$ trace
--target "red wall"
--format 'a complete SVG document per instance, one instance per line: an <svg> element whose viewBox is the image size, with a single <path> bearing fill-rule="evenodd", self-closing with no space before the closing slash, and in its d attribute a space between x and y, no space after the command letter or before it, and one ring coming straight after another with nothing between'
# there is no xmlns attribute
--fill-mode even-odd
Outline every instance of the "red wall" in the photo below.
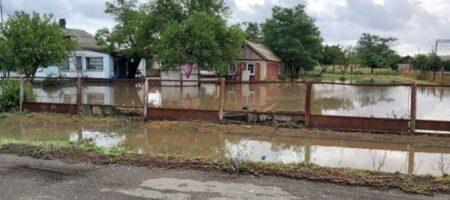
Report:
<svg viewBox="0 0 450 200"><path fill-rule="evenodd" d="M279 71L279 64L274 62L267 62L267 68L266 75L267 79L265 80L276 80L278 79Z"/></svg>
<svg viewBox="0 0 450 200"><path fill-rule="evenodd" d="M250 76L250 81L270 81L277 80L278 78L278 63L272 62L267 62L266 69L266 78L261 80L260 76L262 63L266 62L267 61L256 61L255 64L255 74L254 76ZM241 80L242 72L246 69L247 65L247 61L238 61L237 63L236 76L236 80Z"/></svg>

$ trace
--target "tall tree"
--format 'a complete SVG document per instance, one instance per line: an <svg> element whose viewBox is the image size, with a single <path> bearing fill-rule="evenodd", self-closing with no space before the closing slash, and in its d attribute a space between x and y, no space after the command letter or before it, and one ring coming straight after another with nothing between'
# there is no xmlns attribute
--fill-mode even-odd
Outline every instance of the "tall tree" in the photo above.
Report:
<svg viewBox="0 0 450 200"><path fill-rule="evenodd" d="M441 69L442 65L442 61L440 57L435 53L434 52L430 54L429 53L428 60L428 64L429 70L433 71L434 72L439 71Z"/></svg>
<svg viewBox="0 0 450 200"><path fill-rule="evenodd" d="M151 53L151 49L149 45L142 41L149 37L148 35L152 36L152 33L143 30L143 25L147 17L146 13L141 9L138 0L114 0L110 2L107 2L105 12L114 16L117 23L111 31L104 28L99 30L96 35L97 40L99 44L103 45L104 48L111 51L117 51L124 54L127 58L128 74L128 78L134 78L141 59L150 57Z"/></svg>
<svg viewBox="0 0 450 200"><path fill-rule="evenodd" d="M299 5L294 8L273 7L273 17L267 20L263 26L264 43L285 61L290 71L291 78L298 78L300 70L307 71L311 70L318 64L322 51L322 39L318 27L314 24L314 20L306 14L305 9L303 5Z"/></svg>
<svg viewBox="0 0 450 200"><path fill-rule="evenodd" d="M4 38L0 38L0 72L2 72L3 77L1 78L6 78L10 76L10 72L15 71L17 71L18 63L17 59L12 50L10 42Z"/></svg>
<svg viewBox="0 0 450 200"><path fill-rule="evenodd" d="M423 70L427 70L428 66L428 57L426 55L422 54L419 55L418 55L413 59L412 64L412 65L414 69Z"/></svg>
<svg viewBox="0 0 450 200"><path fill-rule="evenodd" d="M245 22L243 23L246 35L246 38L250 40L260 41L262 39L262 35L261 31L260 26L258 23L254 22Z"/></svg>
<svg viewBox="0 0 450 200"><path fill-rule="evenodd" d="M190 61L196 63L201 69L208 70L214 70L221 74L227 73L228 68L234 64L235 60L238 56L242 45L244 41L244 32L237 26L228 27L226 21L216 16L210 15L204 12L194 12L188 19L180 23L174 23L168 26L165 31L161 34L161 40L158 44L158 57L163 64L163 69L170 69L176 67L180 64Z"/></svg>
<svg viewBox="0 0 450 200"><path fill-rule="evenodd" d="M442 65L445 71L448 71L446 72L450 71L450 60L443 60L442 63Z"/></svg>
<svg viewBox="0 0 450 200"><path fill-rule="evenodd" d="M344 75L345 75L349 67L352 67L351 69L351 73L353 71L353 66L354 64L358 64L360 62L358 58L357 54L354 49L353 47L348 47L343 50L343 54L344 56L342 60L342 66L341 70Z"/></svg>
<svg viewBox="0 0 450 200"><path fill-rule="evenodd" d="M333 66L333 71L335 71L335 66L338 65L342 65L345 56L343 51L341 47L337 45L331 45L333 46L326 45L325 46L323 49L322 56L320 60L320 64L322 67L322 69L321 74L325 72L328 66Z"/></svg>
<svg viewBox="0 0 450 200"><path fill-rule="evenodd" d="M16 12L11 16L10 16L0 31L3 39L7 41L11 51L20 72L24 73L29 80L33 80L37 69L41 67L46 68L51 65L58 65L67 60L70 54L75 48L75 42L65 38L64 34L58 23L53 19L52 15L43 14L42 16L34 12L30 14L23 12Z"/></svg>
<svg viewBox="0 0 450 200"><path fill-rule="evenodd" d="M361 61L361 64L371 68L372 74L375 68L389 67L393 58L398 54L395 51L391 49L391 45L398 39L394 38L387 38L381 37L377 35L372 35L365 32L360 38L357 45L356 50Z"/></svg>

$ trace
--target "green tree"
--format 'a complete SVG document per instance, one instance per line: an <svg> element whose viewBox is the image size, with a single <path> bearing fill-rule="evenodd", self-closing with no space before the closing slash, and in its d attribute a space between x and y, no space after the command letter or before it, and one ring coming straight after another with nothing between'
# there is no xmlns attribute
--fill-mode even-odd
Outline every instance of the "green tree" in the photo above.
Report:
<svg viewBox="0 0 450 200"><path fill-rule="evenodd" d="M361 61L358 58L357 54L354 49L355 48L349 47L343 50L342 66L341 70L344 75L347 73L345 72L349 69L347 68L352 67L352 71L353 71L353 67L352 66L355 64L357 64Z"/></svg>
<svg viewBox="0 0 450 200"><path fill-rule="evenodd" d="M440 57L435 53L431 53L430 55L429 53L428 60L428 69L434 72L435 72L440 70L442 66L441 63L442 61Z"/></svg>
<svg viewBox="0 0 450 200"><path fill-rule="evenodd" d="M262 35L261 31L260 26L258 23L254 22L245 22L243 23L246 35L246 38L250 40L255 39L256 41L260 41L262 39Z"/></svg>
<svg viewBox="0 0 450 200"><path fill-rule="evenodd" d="M428 57L426 55L422 54L419 55L418 55L412 60L412 64L413 68L419 70L423 70L423 71L427 70L429 61L428 62Z"/></svg>
<svg viewBox="0 0 450 200"><path fill-rule="evenodd" d="M234 64L235 60L238 56L244 40L245 35L241 29L237 26L228 27L226 21L217 16L214 16L204 12L195 12L186 20L180 23L174 23L168 26L165 31L161 34L161 40L158 44L158 57L163 64L163 69L171 69L182 63L191 61L197 64L201 69L208 70L214 70L221 74L227 73L228 68Z"/></svg>
<svg viewBox="0 0 450 200"><path fill-rule="evenodd" d="M3 39L7 41L11 51L9 52L16 58L12 61L17 64L18 70L26 75L27 79L34 80L35 73L39 67L45 68L51 65L59 65L65 61L66 61L70 54L75 48L75 42L65 38L64 34L58 23L53 19L52 15L45 14L41 16L40 14L34 12L30 14L23 12L16 12L11 16L9 17L0 31Z"/></svg>
<svg viewBox="0 0 450 200"><path fill-rule="evenodd" d="M328 65L329 66L333 66L333 71L335 71L335 66L338 65L342 65L345 55L341 47L337 45L331 45L333 46L326 45L325 46L323 49L322 56L320 62L320 64L322 67L323 65L321 74L325 72Z"/></svg>
<svg viewBox="0 0 450 200"><path fill-rule="evenodd" d="M17 59L13 53L10 42L7 40L1 37L0 42L0 70L3 74L2 78L6 78L10 76L10 72L15 71L17 71L18 62Z"/></svg>
<svg viewBox="0 0 450 200"><path fill-rule="evenodd" d="M167 36L174 28L174 24L180 24L196 12L202 12L219 18L229 16L229 9L223 0L149 0L144 4L140 4L138 0L114 0L111 2L107 2L105 12L114 16L117 24L111 31L104 28L98 31L96 37L99 43L107 50L120 52L126 55L129 69L128 78L134 78L141 59L151 59L160 54L156 49L160 41L168 41L161 37L165 31Z"/></svg>
<svg viewBox="0 0 450 200"><path fill-rule="evenodd" d="M444 70L448 72L449 70L450 72L450 60L443 60L441 64L443 65L441 66L445 69Z"/></svg>
<svg viewBox="0 0 450 200"><path fill-rule="evenodd" d="M318 27L314 24L314 20L306 14L305 9L303 5L299 5L294 8L273 7L273 18L267 19L263 27L264 43L270 48L279 56L280 56L287 65L290 71L291 78L298 78L301 69L305 72L313 69L318 63L321 57L322 51L322 39Z"/></svg>
<svg viewBox="0 0 450 200"><path fill-rule="evenodd" d="M370 67L373 74L375 68L389 67L393 58L398 54L390 48L393 42L398 40L394 38L384 38L377 35L372 35L364 32L360 38L357 45L356 50L361 61L361 64L367 67Z"/></svg>

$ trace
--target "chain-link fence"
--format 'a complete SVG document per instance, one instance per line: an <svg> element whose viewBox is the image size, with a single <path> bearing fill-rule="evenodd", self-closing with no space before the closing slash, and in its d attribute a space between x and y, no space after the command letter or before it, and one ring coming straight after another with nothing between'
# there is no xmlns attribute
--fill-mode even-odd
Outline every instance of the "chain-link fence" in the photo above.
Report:
<svg viewBox="0 0 450 200"><path fill-rule="evenodd" d="M417 119L423 120L446 121L450 121L450 87L438 86L417 86Z"/></svg>
<svg viewBox="0 0 450 200"><path fill-rule="evenodd" d="M294 112L304 111L305 105L305 101L306 85L303 83L264 83L262 84L237 84L227 85L225 93L225 110L230 111L246 111L269 112L285 111Z"/></svg>
<svg viewBox="0 0 450 200"><path fill-rule="evenodd" d="M328 83L314 83L312 90L312 114L327 115L339 116L360 117L383 118L392 119L410 119L411 89L409 86L369 85L336 84Z"/></svg>

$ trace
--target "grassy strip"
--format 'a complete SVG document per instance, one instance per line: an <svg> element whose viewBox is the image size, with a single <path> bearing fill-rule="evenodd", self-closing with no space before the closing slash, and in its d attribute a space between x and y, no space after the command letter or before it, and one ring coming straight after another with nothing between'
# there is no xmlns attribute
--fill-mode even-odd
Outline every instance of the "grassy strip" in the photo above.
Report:
<svg viewBox="0 0 450 200"><path fill-rule="evenodd" d="M86 143L77 144L68 142L28 142L9 140L0 140L0 153L15 154L22 156L28 156L40 159L53 159L62 160L71 163L76 163L80 162L101 165L123 165L143 167L151 167L173 169L216 170L229 173L242 174L250 174L260 176L277 176L305 180L328 182L345 185L372 187L383 189L398 189L410 193L430 195L434 193L450 193L450 177L415 176L348 169L336 169L307 164L277 164L245 162L241 162L230 160L214 160L201 158L195 159L189 159L178 157L170 157L146 155L140 155L125 149L98 148Z"/></svg>

